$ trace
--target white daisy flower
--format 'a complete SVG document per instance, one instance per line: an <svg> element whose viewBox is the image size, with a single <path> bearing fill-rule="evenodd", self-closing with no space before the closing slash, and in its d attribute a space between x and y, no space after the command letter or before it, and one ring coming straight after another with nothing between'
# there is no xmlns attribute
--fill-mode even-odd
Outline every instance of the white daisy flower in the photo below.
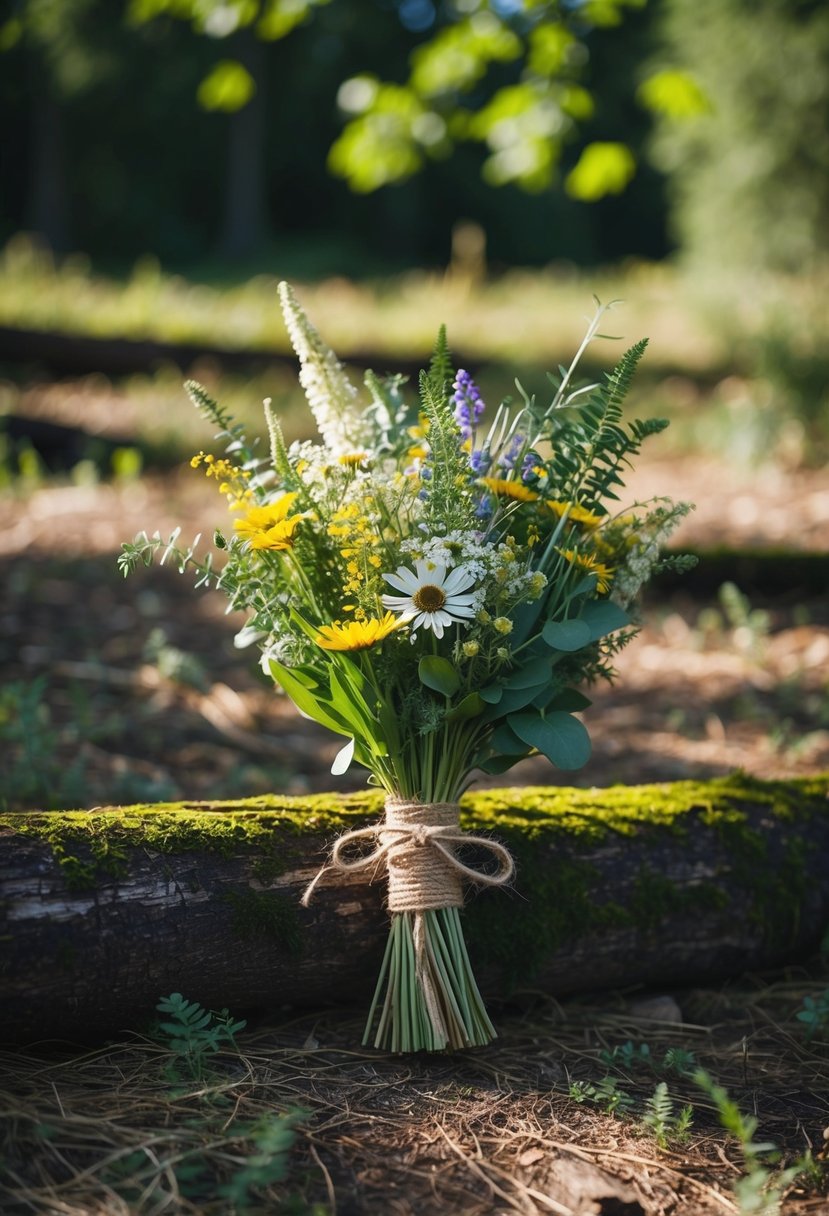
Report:
<svg viewBox="0 0 829 1216"><path fill-rule="evenodd" d="M445 565L426 560L417 560L415 564L415 571L403 566L398 567L396 573L382 575L392 587L405 594L399 596L386 594L381 597L383 606L410 622L414 631L421 627L431 629L437 638L442 638L445 626L474 617L473 595L464 593L475 583L475 576L464 567L456 567L447 574Z"/></svg>

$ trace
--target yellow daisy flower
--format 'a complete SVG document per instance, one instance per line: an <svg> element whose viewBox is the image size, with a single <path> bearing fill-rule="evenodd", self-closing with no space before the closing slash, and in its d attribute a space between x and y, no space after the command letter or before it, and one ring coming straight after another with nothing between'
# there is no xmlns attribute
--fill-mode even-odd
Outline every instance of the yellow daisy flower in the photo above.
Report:
<svg viewBox="0 0 829 1216"><path fill-rule="evenodd" d="M264 506L254 506L249 508L244 517L235 521L234 528L243 538L248 540L252 549L286 550L293 547L293 532L307 513L290 516L288 514L297 496L295 492L283 494L278 500Z"/></svg>
<svg viewBox="0 0 829 1216"><path fill-rule="evenodd" d="M316 641L319 646L328 650L343 651L353 651L370 648L393 632L399 629L408 622L399 620L392 612L386 612L382 618L341 622L320 626Z"/></svg>
<svg viewBox="0 0 829 1216"><path fill-rule="evenodd" d="M545 500L545 505L560 518L569 510L568 520L581 524L590 529L599 527L603 521L600 516L576 504L553 500Z"/></svg>
<svg viewBox="0 0 829 1216"><path fill-rule="evenodd" d="M609 590L613 577L613 572L610 567L603 563L599 562L594 554L580 554L574 549L558 550L566 560L589 574L595 574L597 578L597 590L600 594L604 594Z"/></svg>
<svg viewBox="0 0 829 1216"><path fill-rule="evenodd" d="M481 479L481 483L492 493L500 497L512 499L518 501L532 501L537 500L538 494L519 481L485 477Z"/></svg>

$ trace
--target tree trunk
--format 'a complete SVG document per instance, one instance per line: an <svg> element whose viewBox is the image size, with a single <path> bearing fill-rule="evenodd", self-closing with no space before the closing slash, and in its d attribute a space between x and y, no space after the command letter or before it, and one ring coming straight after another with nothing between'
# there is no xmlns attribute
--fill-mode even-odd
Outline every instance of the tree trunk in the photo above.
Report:
<svg viewBox="0 0 829 1216"><path fill-rule="evenodd" d="M228 257L249 257L259 251L267 235L265 171L265 48L250 30L243 30L237 35L236 50L237 57L254 79L256 91L248 103L229 117L228 136L228 164L225 182L224 213L221 252Z"/></svg>
<svg viewBox="0 0 829 1216"><path fill-rule="evenodd" d="M375 981L386 934L382 881L336 872L327 874L306 911L298 899L339 832L379 819L382 801L370 793L353 795L18 814L0 815L0 934L3 944L0 1038L17 1042L48 1038L88 1040L148 1023L158 999L174 990L213 1009L228 1007L236 1015L285 1007L366 1000ZM469 892L465 923L476 972L490 999L527 985L559 995L618 986L684 985L795 960L814 950L829 917L829 778L769 783L738 776L710 781L586 791L548 788L476 791L464 797L464 829L492 833L512 850L518 870L511 890Z"/></svg>

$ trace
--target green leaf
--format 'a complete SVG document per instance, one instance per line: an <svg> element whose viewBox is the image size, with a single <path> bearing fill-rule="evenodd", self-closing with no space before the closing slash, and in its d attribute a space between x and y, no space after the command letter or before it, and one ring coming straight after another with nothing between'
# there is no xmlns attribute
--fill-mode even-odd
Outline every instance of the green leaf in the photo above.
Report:
<svg viewBox="0 0 829 1216"><path fill-rule="evenodd" d="M479 694L483 700L492 705L497 704L501 700L503 693L503 686L499 684L494 684L479 690Z"/></svg>
<svg viewBox="0 0 829 1216"><path fill-rule="evenodd" d="M250 101L256 90L256 85L252 76L240 62L229 60L223 60L216 65L200 84L197 91L197 97L200 105L206 110L213 111L235 112L243 108Z"/></svg>
<svg viewBox="0 0 829 1216"><path fill-rule="evenodd" d="M506 681L504 687L508 689L520 689L530 687L537 687L542 681L551 679L552 666L548 655L546 664L541 665L536 661L518 668L512 672Z"/></svg>
<svg viewBox="0 0 829 1216"><path fill-rule="evenodd" d="M502 723L494 730L491 741L491 748L496 752L506 755L528 754L528 744L520 739L507 723Z"/></svg>
<svg viewBox="0 0 829 1216"><path fill-rule="evenodd" d="M475 766L487 773L493 775L500 775L528 756L529 752L526 749L522 754L510 756L494 756L480 762Z"/></svg>
<svg viewBox="0 0 829 1216"><path fill-rule="evenodd" d="M597 142L586 145L577 163L565 179L565 188L572 197L587 202L595 202L610 193L621 194L635 174L636 162L629 148L620 142Z"/></svg>
<svg viewBox="0 0 829 1216"><path fill-rule="evenodd" d="M456 670L448 660L440 656L434 655L427 655L420 659L418 670L420 680L427 687L448 697L452 696L460 686L460 678Z"/></svg>
<svg viewBox="0 0 829 1216"><path fill-rule="evenodd" d="M593 600L584 605L579 619L588 626L590 633L590 640L594 641L630 623L630 617L621 607L609 600Z"/></svg>
<svg viewBox="0 0 829 1216"><path fill-rule="evenodd" d="M571 620L546 622L542 630L542 637L547 644L554 649L569 652L575 652L587 645L593 640L591 629L583 620L577 618Z"/></svg>
<svg viewBox="0 0 829 1216"><path fill-rule="evenodd" d="M524 713L510 714L508 725L517 737L543 754L558 768L569 771L582 767L590 757L591 745L588 732L579 720L562 711L553 711L544 718L537 714Z"/></svg>
<svg viewBox="0 0 829 1216"><path fill-rule="evenodd" d="M484 710L487 705L477 692L472 692L464 698L453 709L446 713L445 721L460 721L479 716Z"/></svg>
<svg viewBox="0 0 829 1216"><path fill-rule="evenodd" d="M483 720L487 722L495 721L528 705L538 695L549 687L550 677L542 672L543 683L519 689L505 689L500 700L497 704L489 706L485 713Z"/></svg>
<svg viewBox="0 0 829 1216"><path fill-rule="evenodd" d="M275 659L270 659L268 663L271 676L279 684L301 712L336 733L352 736L353 731L349 724L331 711L296 678L291 670L281 665Z"/></svg>

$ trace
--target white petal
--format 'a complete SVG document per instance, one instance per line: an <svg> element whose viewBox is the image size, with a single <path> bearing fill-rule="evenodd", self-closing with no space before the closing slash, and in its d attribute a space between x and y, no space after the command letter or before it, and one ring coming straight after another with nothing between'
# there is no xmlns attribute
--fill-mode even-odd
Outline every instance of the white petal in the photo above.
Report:
<svg viewBox="0 0 829 1216"><path fill-rule="evenodd" d="M456 606L452 604L447 604L444 610L451 614L454 619L470 619L476 614L473 608L465 606Z"/></svg>
<svg viewBox="0 0 829 1216"><path fill-rule="evenodd" d="M442 587L446 572L445 566L423 559L418 559L415 564L418 578L420 584L427 583L433 585L437 585Z"/></svg>
<svg viewBox="0 0 829 1216"><path fill-rule="evenodd" d="M330 770L333 775L340 775L346 772L352 762L355 746L355 739L351 738L338 752L333 762Z"/></svg>
<svg viewBox="0 0 829 1216"><path fill-rule="evenodd" d="M398 612L415 611L415 609L411 596L394 596L385 594L381 596L381 602L384 607L393 611Z"/></svg>
<svg viewBox="0 0 829 1216"><path fill-rule="evenodd" d="M396 574L384 574L383 577L391 586L410 595L416 591L419 583L415 575L404 567L399 567Z"/></svg>
<svg viewBox="0 0 829 1216"><path fill-rule="evenodd" d="M442 587L448 596L458 591L462 591L474 584L475 580L475 576L468 571L466 567L457 567L450 572Z"/></svg>
<svg viewBox="0 0 829 1216"><path fill-rule="evenodd" d="M475 598L475 593L468 594L457 594L447 597L445 607L450 608L454 605L468 605L474 602Z"/></svg>
<svg viewBox="0 0 829 1216"><path fill-rule="evenodd" d="M440 618L445 614L439 613L431 614L430 625L436 638L440 639L443 637L444 629L444 623Z"/></svg>

